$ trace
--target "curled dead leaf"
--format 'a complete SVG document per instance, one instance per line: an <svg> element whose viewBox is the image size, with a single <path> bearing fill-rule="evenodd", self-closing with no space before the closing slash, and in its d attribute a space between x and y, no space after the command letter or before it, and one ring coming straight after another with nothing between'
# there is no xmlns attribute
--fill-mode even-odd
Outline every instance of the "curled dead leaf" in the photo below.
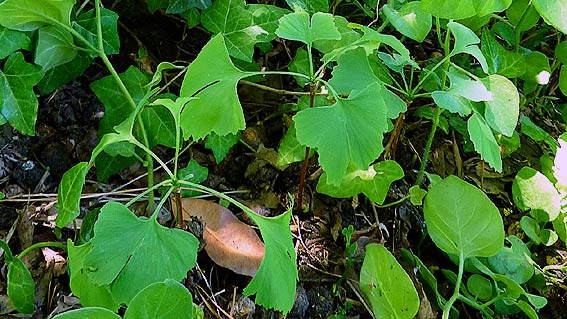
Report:
<svg viewBox="0 0 567 319"><path fill-rule="evenodd" d="M209 256L216 264L229 269L239 274L245 275L253 277L256 273L264 256L264 244L254 230L248 225L242 222L228 209L216 203L200 199L194 199L186 198L182 200L182 211L184 220L189 220L191 216L201 217L205 225L205 230L203 236L205 243L205 250ZM175 211L175 203L173 202L174 209Z"/></svg>

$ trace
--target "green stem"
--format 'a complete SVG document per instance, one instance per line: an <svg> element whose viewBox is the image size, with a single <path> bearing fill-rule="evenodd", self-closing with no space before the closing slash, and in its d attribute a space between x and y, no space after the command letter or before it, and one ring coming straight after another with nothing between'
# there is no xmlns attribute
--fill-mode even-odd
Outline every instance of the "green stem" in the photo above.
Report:
<svg viewBox="0 0 567 319"><path fill-rule="evenodd" d="M152 161L152 156L160 165L165 171L172 179L176 179L176 177L173 173L162 160L145 145L141 143L135 139L134 139L130 141L130 142L139 147L149 156L149 161ZM149 186L149 180L148 182L148 189L152 188L153 184ZM152 166L152 173L153 171L153 164Z"/></svg>
<svg viewBox="0 0 567 319"><path fill-rule="evenodd" d="M412 196L408 195L396 201L387 204L381 205L377 205L379 204L372 203L373 206L377 208L385 208L397 205L403 203L403 202L411 197Z"/></svg>
<svg viewBox="0 0 567 319"><path fill-rule="evenodd" d="M172 187L170 188L169 188L164 196L161 197L161 199L151 217L150 218L155 221L157 218L162 207L169 198L172 193L174 190L174 188Z"/></svg>
<svg viewBox="0 0 567 319"><path fill-rule="evenodd" d="M443 310L443 314L442 318L444 319L448 319L449 317L450 311L453 305L459 297L460 295L460 288L462 281L464 269L464 254L461 250L459 257L459 266L457 279L453 295L451 297L445 305Z"/></svg>
<svg viewBox="0 0 567 319"><path fill-rule="evenodd" d="M53 242L47 241L49 242L41 242L31 245L22 251L17 257L17 258L21 259L31 251L34 249L46 247L53 247L58 248L62 250L66 250L67 248L65 244L58 242Z"/></svg>
<svg viewBox="0 0 567 319"><path fill-rule="evenodd" d="M169 179L167 179L155 185L154 184L152 188L149 188L144 191L127 202L125 206L128 207L132 204L140 199L147 194L154 191L155 190L162 186L166 186L168 184L173 185L171 180Z"/></svg>

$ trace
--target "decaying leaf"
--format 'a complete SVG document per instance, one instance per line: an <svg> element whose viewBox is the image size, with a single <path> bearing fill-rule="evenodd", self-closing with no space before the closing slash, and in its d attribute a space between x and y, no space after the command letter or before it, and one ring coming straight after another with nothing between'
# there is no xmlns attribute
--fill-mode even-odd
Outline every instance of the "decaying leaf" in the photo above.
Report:
<svg viewBox="0 0 567 319"><path fill-rule="evenodd" d="M254 230L248 225L242 222L228 209L218 204L206 200L186 198L182 200L182 207L184 219L189 220L191 215L202 218L205 224L205 231L203 237L205 241L205 249L210 258L219 265L240 274L253 277L256 273L264 256L264 244Z"/></svg>

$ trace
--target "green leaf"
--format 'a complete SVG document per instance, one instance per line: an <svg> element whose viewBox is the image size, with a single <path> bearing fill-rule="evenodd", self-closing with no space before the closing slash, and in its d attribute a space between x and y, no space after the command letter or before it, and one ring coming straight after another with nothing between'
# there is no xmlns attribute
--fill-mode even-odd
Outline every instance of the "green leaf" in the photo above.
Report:
<svg viewBox="0 0 567 319"><path fill-rule="evenodd" d="M474 113L467 122L467 128L472 142L473 142L475 150L480 154L482 159L486 161L490 165L498 172L502 172L502 161L500 153L500 148L489 125L487 123L485 119L477 113Z"/></svg>
<svg viewBox="0 0 567 319"><path fill-rule="evenodd" d="M506 238L511 245L511 247L504 247L497 255L489 257L487 260L492 270L499 273L507 276L519 284L522 284L528 281L534 274L534 266L529 261L529 257L531 253L524 243L520 239L513 235Z"/></svg>
<svg viewBox="0 0 567 319"><path fill-rule="evenodd" d="M35 284L31 274L22 261L18 258L14 258L8 265L7 282L7 294L16 310L24 314L32 314L34 311L34 306Z"/></svg>
<svg viewBox="0 0 567 319"><path fill-rule="evenodd" d="M269 5L246 5L245 0L218 0L213 2L212 6L201 13L201 19L202 25L208 30L216 34L222 34L226 42L226 47L230 55L236 58L246 61L252 61L254 45L261 42L268 42L276 38L274 32L277 26L278 19L284 15L288 11L284 9Z"/></svg>
<svg viewBox="0 0 567 319"><path fill-rule="evenodd" d="M73 310L60 314L54 317L54 319L120 319L121 317L113 312L105 308L95 307L88 307L90 308L85 308Z"/></svg>
<svg viewBox="0 0 567 319"><path fill-rule="evenodd" d="M92 243L90 242L79 246L75 246L71 239L67 239L67 245L69 262L70 280L69 285L74 295L80 298L81 305L84 307L103 307L111 310L114 312L118 311L120 305L114 299L112 295L110 285L99 285L94 283L89 279L87 270L84 264L85 256L92 251Z"/></svg>
<svg viewBox="0 0 567 319"><path fill-rule="evenodd" d="M0 26L0 43L2 43L2 46L0 46L0 60L3 59L19 49L30 50L31 46L31 40L28 34L20 31L12 30Z"/></svg>
<svg viewBox="0 0 567 319"><path fill-rule="evenodd" d="M118 15L114 12L105 8L101 8L100 12L101 16L101 20L104 52L109 55L112 54L118 54L120 50L120 42L117 27ZM93 46L98 49L97 26L95 9L92 9L80 15L74 22L73 28Z"/></svg>
<svg viewBox="0 0 567 319"><path fill-rule="evenodd" d="M232 147L237 144L240 139L240 133L234 134L229 134L222 136L213 133L206 137L205 148L212 150L215 158L216 163L219 164L226 156Z"/></svg>
<svg viewBox="0 0 567 319"><path fill-rule="evenodd" d="M200 165L195 159L191 159L185 168L178 170L178 179L195 183L200 183L206 180L208 176L208 169ZM192 196L195 192L191 191L184 190L180 193L182 197L188 197Z"/></svg>
<svg viewBox="0 0 567 319"><path fill-rule="evenodd" d="M487 301L487 300L491 299L493 287L492 286L492 282L488 279L481 275L477 274L472 274L467 281L467 288L470 293L479 299L483 301Z"/></svg>
<svg viewBox="0 0 567 319"><path fill-rule="evenodd" d="M182 85L180 96L185 97L193 96L197 98L186 106L181 115L183 134L185 139L192 137L196 140L200 139L213 132L221 135L234 134L246 127L243 112L237 94L236 87L239 80L252 75L236 68L229 57L223 36L219 34L213 37L200 52L198 56L189 66ZM211 64L210 59L214 59L215 63Z"/></svg>
<svg viewBox="0 0 567 319"><path fill-rule="evenodd" d="M304 48L299 48L296 52L294 59L289 63L288 68L291 72L301 73L309 76L310 72L310 64L308 52ZM298 76L294 76L297 83L302 87L308 84L308 79L303 77Z"/></svg>
<svg viewBox="0 0 567 319"><path fill-rule="evenodd" d="M540 227L535 219L532 218L528 216L523 216L520 221L520 225L522 229L528 237L531 240L536 244L540 244L541 242L539 235L541 231Z"/></svg>
<svg viewBox="0 0 567 319"><path fill-rule="evenodd" d="M523 167L516 176L513 183L512 190L514 202L518 208L524 211L529 210L541 210L546 213L547 221L552 221L557 218L561 210L561 198L554 186L545 175L529 167Z"/></svg>
<svg viewBox="0 0 567 319"><path fill-rule="evenodd" d="M359 39L361 35L350 27L348 20L341 16L336 15L338 16L334 16L334 22L341 36L340 40L317 40L313 42L313 47L323 53L327 53L339 48L347 46Z"/></svg>
<svg viewBox="0 0 567 319"><path fill-rule="evenodd" d="M551 25L565 34L567 34L567 21L565 18L565 14L567 11L567 2L559 0L534 0L533 4L535 8L543 18L545 22Z"/></svg>
<svg viewBox="0 0 567 319"><path fill-rule="evenodd" d="M296 284L298 275L296 261L296 256L289 224L291 219L291 214L293 207L293 201L290 209L283 214L275 217L265 217L254 213L250 211L246 211L249 218L253 220L260 229L261 235L265 245L264 257L256 274L249 284L244 289L243 293L246 295L256 294L255 303L263 306L267 308L273 308L283 312L285 316L292 308L296 291Z"/></svg>
<svg viewBox="0 0 567 319"><path fill-rule="evenodd" d="M404 172L400 165L394 161L389 160L376 163L365 170L353 170L348 172L343 178L339 185L327 184L327 178L328 174L324 172L317 185L317 192L337 198L346 198L363 193L371 200L378 204L383 204L389 190L392 182L403 178Z"/></svg>
<svg viewBox="0 0 567 319"><path fill-rule="evenodd" d="M333 77L329 80L329 84L333 87L338 94L345 95L351 94L352 90L361 90L375 83L381 83L380 79L375 75L370 65L366 52L363 48L356 48L340 56L337 61L338 65L333 69L332 73ZM356 76L352 76L354 72L356 72Z"/></svg>
<svg viewBox="0 0 567 319"><path fill-rule="evenodd" d="M293 117L296 124L296 135L299 142L317 150L320 164L327 173L327 183L336 185L340 184L347 171L347 167L352 163L356 169L366 169L381 153L384 149L382 145L383 135L388 128L386 102L381 98L381 93L387 89L376 83L362 90L353 92L347 99L338 98L334 105L307 109L301 111Z"/></svg>
<svg viewBox="0 0 567 319"><path fill-rule="evenodd" d="M57 66L67 63L74 59L77 54L77 51L74 46L72 34L58 26L46 26L38 30L38 42L36 48L35 59L35 63L42 66L45 72Z"/></svg>
<svg viewBox="0 0 567 319"><path fill-rule="evenodd" d="M474 5L473 0L463 0L459 1L447 0L422 0L422 7L424 11L429 13L437 17L447 19L455 19L455 20L467 18L476 15L476 11Z"/></svg>
<svg viewBox="0 0 567 319"><path fill-rule="evenodd" d="M421 206L423 204L423 200L427 192L426 190L422 189L417 185L413 185L409 190L410 201L413 205L417 206Z"/></svg>
<svg viewBox="0 0 567 319"><path fill-rule="evenodd" d="M12 29L22 31L32 31L44 26L57 24L57 22L70 26L70 16L75 0L44 0L40 2L33 0L6 0L0 4L0 25Z"/></svg>
<svg viewBox="0 0 567 319"><path fill-rule="evenodd" d="M175 123L173 117L165 107L158 105L144 108L140 115L145 126L149 144L151 148L156 145L161 145L173 148L175 147Z"/></svg>
<svg viewBox="0 0 567 319"><path fill-rule="evenodd" d="M69 62L50 69L45 74L37 86L41 95L46 95L63 85L79 76L91 65L92 59L88 54L79 51L73 60Z"/></svg>
<svg viewBox="0 0 567 319"><path fill-rule="evenodd" d="M486 59L477 44L480 43L480 40L476 34L471 30L465 26L456 22L451 21L447 25L451 32L455 38L455 42L452 50L450 54L452 56L462 53L468 54L476 58L481 65L482 69L486 73L488 73L488 65Z"/></svg>
<svg viewBox="0 0 567 319"><path fill-rule="evenodd" d="M461 96L471 101L478 102L485 101L489 101L493 99L493 95L482 81L474 80L463 74L455 68L450 68L447 74L450 80L450 87L448 91L449 93Z"/></svg>
<svg viewBox="0 0 567 319"><path fill-rule="evenodd" d="M297 5L298 6L302 9L306 10L308 13L312 14L316 12L328 12L329 10L329 5L328 0L286 0L286 2L290 8L294 9Z"/></svg>
<svg viewBox="0 0 567 319"><path fill-rule="evenodd" d="M150 284L168 279L179 281L186 276L188 270L195 265L199 242L192 234L178 229L169 229L157 224L155 212L151 219L138 218L123 205L115 202L108 202L102 209L95 227L95 235L92 240L93 250L85 257L84 266L89 273L89 279L100 285L111 284L112 294L117 302L128 304L137 293Z"/></svg>
<svg viewBox="0 0 567 319"><path fill-rule="evenodd" d="M37 98L33 90L33 86L37 84L42 78L44 74L41 67L25 62L22 52L17 52L10 55L4 65L4 71L0 70L0 102L0 113L10 124L20 132L24 134L31 135L35 135L35 125L38 109L38 103Z"/></svg>
<svg viewBox="0 0 567 319"><path fill-rule="evenodd" d="M282 167L292 163L303 161L305 157L306 151L306 146L299 143L296 136L296 132L295 123L293 123L288 129L286 133L279 146L276 165Z"/></svg>
<svg viewBox="0 0 567 319"><path fill-rule="evenodd" d="M59 213L56 219L57 226L61 228L64 227L73 221L80 213L80 198L87 173L90 167L89 163L85 162L80 162L74 166L64 174L60 183L58 191L58 203L57 208L59 209Z"/></svg>
<svg viewBox="0 0 567 319"><path fill-rule="evenodd" d="M536 25L540 17L539 13L532 4L532 1L528 0L514 0L511 5L506 12L506 15L509 20L516 28L520 32L525 31L530 29Z"/></svg>
<svg viewBox="0 0 567 319"><path fill-rule="evenodd" d="M495 255L504 247L504 229L501 215L498 209L482 191L470 184L454 176L449 176L443 181L434 185L425 197L424 208L424 217L428 231L432 240L440 249L449 254L459 255L463 258L474 257L487 257Z"/></svg>
<svg viewBox="0 0 567 319"><path fill-rule="evenodd" d="M482 33L482 39L481 50L487 61L490 74L496 73L509 78L513 78L521 76L526 72L526 63L524 55L519 53L506 50L496 39L493 33L485 29Z"/></svg>
<svg viewBox="0 0 567 319"><path fill-rule="evenodd" d="M485 102L485 112L484 116L488 124L496 131L506 136L511 137L516 127L519 117L519 107L520 99L518 91L515 85L507 78L497 74L493 74L483 79L483 81L493 95L493 99L489 100Z"/></svg>
<svg viewBox="0 0 567 319"><path fill-rule="evenodd" d="M327 13L317 12L312 15L310 20L310 15L305 11L300 11L287 14L279 19L279 26L275 32L280 37L290 40L301 41L311 47L314 41L323 40L340 40L341 36L335 24L333 15Z"/></svg>
<svg viewBox="0 0 567 319"><path fill-rule="evenodd" d="M555 48L555 55L560 62L564 64L567 64L567 41L563 41L558 44L557 45Z"/></svg>
<svg viewBox="0 0 567 319"><path fill-rule="evenodd" d="M525 56L526 64L526 72L520 78L528 82L536 84L545 85L549 83L551 68L547 56L541 52L537 51L533 51Z"/></svg>
<svg viewBox="0 0 567 319"><path fill-rule="evenodd" d="M562 65L561 67L559 79L559 86L560 90L563 94L563 95L567 96L567 67L566 65Z"/></svg>
<svg viewBox="0 0 567 319"><path fill-rule="evenodd" d="M432 19L430 14L423 11L421 1L412 1L404 4L397 10L387 4L382 7L383 12L388 20L401 34L419 42L423 42L425 38L430 32L432 24Z"/></svg>
<svg viewBox="0 0 567 319"><path fill-rule="evenodd" d="M149 285L137 294L132 300L124 316L124 319L152 319L156 318L165 319L176 319L180 318L193 319L193 303L191 294L184 286L177 282L169 279L164 282L159 282Z"/></svg>
<svg viewBox="0 0 567 319"><path fill-rule="evenodd" d="M457 113L462 116L468 116L472 112L473 106L472 102L470 100L449 91L434 91L431 95L436 104L440 107L454 113Z"/></svg>
<svg viewBox="0 0 567 319"><path fill-rule="evenodd" d="M370 244L366 246L366 255L361 269L360 278L360 288L368 298L372 306L374 316L378 318L404 318L411 319L417 314L419 307L419 297L411 279L395 258L384 246L377 244Z"/></svg>
<svg viewBox="0 0 567 319"><path fill-rule="evenodd" d="M557 181L555 185L559 191L563 193L564 197L567 193L567 134L563 133L558 140L559 145L556 148L556 155L554 160L553 173Z"/></svg>
<svg viewBox="0 0 567 319"><path fill-rule="evenodd" d="M197 8L203 10L208 9L212 4L212 0L169 0L169 4L168 4L166 12L169 14L179 14L193 8Z"/></svg>

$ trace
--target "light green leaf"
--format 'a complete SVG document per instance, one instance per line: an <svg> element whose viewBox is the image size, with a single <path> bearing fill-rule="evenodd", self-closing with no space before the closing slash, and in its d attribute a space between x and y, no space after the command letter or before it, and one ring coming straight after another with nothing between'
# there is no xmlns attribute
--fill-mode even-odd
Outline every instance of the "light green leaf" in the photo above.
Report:
<svg viewBox="0 0 567 319"><path fill-rule="evenodd" d="M288 211L276 217L265 217L254 213L250 211L246 211L249 218L253 220L260 229L260 232L265 245L264 257L256 274L249 284L245 287L243 293L246 295L256 294L255 303L263 306L267 308L273 308L283 312L285 316L292 308L294 300L298 275L296 261L296 256L289 224L291 219L291 214L293 207L293 200Z"/></svg>
<svg viewBox="0 0 567 319"><path fill-rule="evenodd" d="M480 154L482 159L486 161L490 165L498 172L502 172L502 161L499 146L493 134L491 129L484 118L477 113L474 113L467 122L467 128L472 142L476 151Z"/></svg>
<svg viewBox="0 0 567 319"><path fill-rule="evenodd" d="M493 94L487 88L484 83L480 81L474 80L463 74L455 68L451 68L447 74L450 80L450 87L448 91L449 93L461 96L471 101L477 102L484 101L489 101L493 100Z"/></svg>
<svg viewBox="0 0 567 319"><path fill-rule="evenodd" d="M12 29L22 31L32 31L44 26L56 24L55 20L70 27L70 16L75 0L44 0L40 2L33 0L6 0L0 4L0 25Z"/></svg>
<svg viewBox="0 0 567 319"><path fill-rule="evenodd" d="M336 185L341 183L343 177L346 173L349 163L353 164L356 169L366 169L381 153L384 149L382 143L383 135L388 128L387 115L387 106L383 99L378 98L386 89L379 84L375 83L362 90L353 92L348 99L338 98L334 105L307 109L301 111L293 117L296 124L296 136L300 143L316 149L319 154L319 162L328 175L328 183Z"/></svg>
<svg viewBox="0 0 567 319"><path fill-rule="evenodd" d="M554 186L545 175L529 167L523 167L516 176L512 187L513 199L517 207L524 211L529 210L539 210L546 213L547 221L552 221L557 218L561 210L561 198Z"/></svg>
<svg viewBox="0 0 567 319"><path fill-rule="evenodd" d="M527 82L530 82L536 84L545 85L549 83L550 76L551 72L551 68L547 56L541 52L537 51L533 51L525 56L526 64L526 71L520 78Z"/></svg>
<svg viewBox="0 0 567 319"><path fill-rule="evenodd" d="M567 134L563 133L558 140L559 145L556 148L556 155L554 160L553 173L554 176L557 181L555 184L558 190L562 191L564 196L567 195Z"/></svg>
<svg viewBox="0 0 567 319"><path fill-rule="evenodd" d="M73 60L69 62L51 69L47 71L41 81L37 85L38 90L39 88L40 95L46 95L82 74L90 65L92 61L88 54L79 51Z"/></svg>
<svg viewBox="0 0 567 319"><path fill-rule="evenodd" d="M567 13L567 2L563 0L534 0L533 4L535 8L543 18L545 22L551 25L565 34L567 34L567 20L564 18Z"/></svg>
<svg viewBox="0 0 567 319"><path fill-rule="evenodd" d="M205 148L212 150L215 158L216 163L219 164L226 156L230 150L240 139L240 133L234 134L229 134L222 136L213 133L206 137Z"/></svg>
<svg viewBox="0 0 567 319"><path fill-rule="evenodd" d="M504 229L501 215L498 209L482 191L468 183L454 176L449 176L443 181L434 185L426 196L423 209L426 225L431 238L440 249L449 254L459 255L463 258L474 257L488 257L496 254L504 247Z"/></svg>
<svg viewBox="0 0 567 319"><path fill-rule="evenodd" d="M80 162L74 166L63 175L58 191L58 201L57 208L59 209L59 213L56 219L57 226L61 228L64 227L73 221L80 213L80 198L87 173L90 167L89 163L85 162Z"/></svg>
<svg viewBox="0 0 567 319"><path fill-rule="evenodd" d="M292 163L303 161L305 157L306 151L306 146L299 143L297 139L296 134L295 123L292 124L287 131L279 146L276 165L282 167Z"/></svg>
<svg viewBox="0 0 567 319"><path fill-rule="evenodd" d="M446 91L434 91L431 95L435 102L438 106L449 111L453 113L457 113L461 116L468 116L472 112L473 106L471 101L461 96L455 95L454 93Z"/></svg>
<svg viewBox="0 0 567 319"><path fill-rule="evenodd" d="M523 216L520 221L520 226L525 233L528 237L531 240L536 244L540 244L541 242L539 235L541 231L540 227L535 219L532 218L528 216Z"/></svg>
<svg viewBox="0 0 567 319"><path fill-rule="evenodd" d="M160 62L156 69L156 70L151 80L147 85L150 87L154 87L160 83L163 77L163 72L167 70L181 70L185 67L176 65L170 62Z"/></svg>
<svg viewBox="0 0 567 319"><path fill-rule="evenodd" d="M110 285L98 285L92 282L88 276L88 272L84 266L84 260L86 255L92 251L92 243L90 242L79 246L75 246L71 239L67 239L67 246L70 277L69 285L74 295L80 298L81 305L84 307L103 307L111 310L116 313L120 306L114 299L111 292Z"/></svg>
<svg viewBox="0 0 567 319"><path fill-rule="evenodd" d="M382 7L383 12L388 20L399 32L408 37L419 42L423 42L428 33L430 32L432 24L432 19L430 14L422 10L422 3L419 1L412 1L404 4L397 11L391 6L387 4Z"/></svg>
<svg viewBox="0 0 567 319"><path fill-rule="evenodd" d="M313 42L313 47L323 53L327 53L338 48L344 47L349 45L360 38L362 36L357 32L349 27L349 23L348 20L341 16L336 15L338 16L334 16L334 21L338 31L341 35L340 40L317 40Z"/></svg>
<svg viewBox="0 0 567 319"><path fill-rule="evenodd" d="M114 12L102 7L100 12L101 16L103 43L104 52L107 54L118 54L120 50L120 42L117 27L118 15ZM75 20L73 25L74 29L86 39L90 44L96 48L98 48L97 25L95 13L95 9L92 9L82 14Z"/></svg>
<svg viewBox="0 0 567 319"><path fill-rule="evenodd" d="M563 41L558 44L557 45L555 48L555 56L561 63L566 64L567 64L567 41Z"/></svg>
<svg viewBox="0 0 567 319"><path fill-rule="evenodd" d="M413 185L415 186L410 187L409 191L410 201L413 205L417 206L421 206L423 204L423 200L426 194L427 194L427 190L422 189L417 185Z"/></svg>
<svg viewBox="0 0 567 319"><path fill-rule="evenodd" d="M482 33L482 41L481 50L487 61L489 69L489 73L493 74L496 73L509 78L514 78L523 75L526 71L526 66L525 57L519 53L506 50L496 39L492 32L485 29Z"/></svg>
<svg viewBox="0 0 567 319"><path fill-rule="evenodd" d="M459 1L447 0L422 0L422 6L424 11L429 13L437 17L447 19L453 19L457 20L467 18L476 15L476 11L474 5L474 0L463 0Z"/></svg>
<svg viewBox="0 0 567 319"><path fill-rule="evenodd" d="M491 14L495 12L499 12L503 11L508 8L511 4L513 0L473 0L475 8L477 17L482 17Z"/></svg>
<svg viewBox="0 0 567 319"><path fill-rule="evenodd" d="M208 9L212 4L212 0L169 0L169 4L166 11L169 14L179 14L187 11L193 8L197 8L203 10Z"/></svg>
<svg viewBox="0 0 567 319"><path fill-rule="evenodd" d="M134 297L124 315L124 319L152 319L156 318L163 319L193 319L193 303L191 294L181 283L168 279L163 282L157 282L148 286L141 291Z"/></svg>
<svg viewBox="0 0 567 319"><path fill-rule="evenodd" d="M30 50L31 44L31 40L28 34L20 31L12 30L0 26L0 43L2 43L2 46L0 46L0 60L3 59L19 49Z"/></svg>
<svg viewBox="0 0 567 319"><path fill-rule="evenodd" d="M34 305L35 283L31 274L22 261L18 258L14 258L8 263L7 284L7 294L16 310L24 314L30 314L34 313Z"/></svg>
<svg viewBox="0 0 567 319"><path fill-rule="evenodd" d="M559 86L560 90L563 94L563 95L567 96L567 67L566 65L562 65L561 67L559 79Z"/></svg>
<svg viewBox="0 0 567 319"><path fill-rule="evenodd" d="M309 13L312 14L316 12L328 12L329 10L329 5L328 0L286 0L286 2L290 8L294 9L296 5L305 10Z"/></svg>
<svg viewBox="0 0 567 319"><path fill-rule="evenodd" d="M369 63L366 52L363 48L357 48L347 52L339 57L337 61L338 65L333 69L332 73L333 77L329 80L329 84L333 87L338 94L345 95L351 94L352 90L361 90L375 83L381 83L380 79L375 75ZM352 77L355 72L356 76Z"/></svg>
<svg viewBox="0 0 567 319"><path fill-rule="evenodd" d="M31 135L35 135L35 125L38 109L38 103L37 98L33 90L33 86L37 84L42 78L44 74L41 67L25 62L22 52L17 52L10 55L4 65L4 71L0 70L0 102L0 113L7 121L19 131L24 134Z"/></svg>
<svg viewBox="0 0 567 319"><path fill-rule="evenodd" d="M182 85L180 96L185 97L193 96L197 98L186 106L181 115L183 134L185 139L192 137L196 140L200 139L213 132L221 135L234 134L246 127L243 112L237 94L236 87L239 80L251 75L236 68L229 57L223 36L219 34L213 37L200 52L198 56L189 66ZM214 59L215 63L211 64L210 59Z"/></svg>
<svg viewBox="0 0 567 319"><path fill-rule="evenodd" d="M123 205L115 202L108 202L101 210L98 220L95 225L95 235L92 240L93 248L89 254L85 257L84 266L89 273L89 279L100 285L111 284L112 294L117 302L128 304L137 293L150 284L168 279L179 281L186 276L188 270L195 265L199 242L192 234L178 229L170 229L157 224L155 212L151 219L138 218Z"/></svg>
<svg viewBox="0 0 567 319"><path fill-rule="evenodd" d="M310 20L310 15L305 11L300 11L287 14L279 19L279 26L275 32L279 37L291 40L300 41L312 47L313 42L319 40L340 40L341 36L335 24L333 15L327 13L317 12L312 15Z"/></svg>
<svg viewBox="0 0 567 319"><path fill-rule="evenodd" d="M337 198L346 198L363 193L371 200L378 204L383 204L389 190L391 183L404 177L404 171L397 162L389 160L376 163L365 170L350 170L343 178L339 185L328 184L326 171L321 176L317 185L317 192Z"/></svg>
<svg viewBox="0 0 567 319"><path fill-rule="evenodd" d="M522 114L520 119L521 125L521 132L537 142L543 141L552 149L559 147L559 143L548 133L537 125L527 116Z"/></svg>
<svg viewBox="0 0 567 319"><path fill-rule="evenodd" d="M375 244L370 244L366 246L366 253L360 275L360 288L368 298L372 306L373 313L376 318L396 318L401 319L405 318L409 319L414 318L418 311L420 302L419 297L411 279L395 258L383 245Z"/></svg>
<svg viewBox="0 0 567 319"><path fill-rule="evenodd" d="M530 250L526 246L520 239L513 235L507 237L507 241L511 244L511 247L504 247L497 255L489 257L487 260L492 270L496 272L504 275L510 278L519 284L522 284L528 281L534 274L534 267L528 259L531 254Z"/></svg>
<svg viewBox="0 0 567 319"><path fill-rule="evenodd" d="M514 0L511 5L506 11L506 15L509 20L516 28L519 32L525 31L530 29L536 25L540 17L539 13L532 4L532 0Z"/></svg>
<svg viewBox="0 0 567 319"><path fill-rule="evenodd" d="M486 301L492 298L492 291L493 290L492 283L489 279L481 275L477 274L472 274L467 281L467 288L469 292L477 298L483 301Z"/></svg>
<svg viewBox="0 0 567 319"><path fill-rule="evenodd" d="M120 319L121 317L110 310L105 308L95 307L88 307L90 308L85 308L73 310L63 313L52 318L56 319Z"/></svg>
<svg viewBox="0 0 567 319"><path fill-rule="evenodd" d="M261 42L269 42L275 38L274 32L277 26L278 19L284 15L288 11L284 9L269 5L246 5L245 0L218 0L213 2L212 6L201 13L201 19L202 25L207 29L215 34L222 34L226 42L226 47L230 55L236 58L246 61L252 61L254 45Z"/></svg>
<svg viewBox="0 0 567 319"><path fill-rule="evenodd" d="M304 48L299 48L296 52L294 59L289 63L288 68L291 72L301 73L309 76L310 72L310 64L308 52ZM303 87L308 84L308 79L304 77L294 76L295 79L299 86Z"/></svg>
<svg viewBox="0 0 567 319"><path fill-rule="evenodd" d="M42 66L45 72L57 66L67 63L74 59L77 54L77 51L74 46L72 34L58 26L46 26L38 30L38 42L36 48L35 59L35 63Z"/></svg>
<svg viewBox="0 0 567 319"><path fill-rule="evenodd" d="M516 127L519 117L519 103L520 101L519 94L515 85L507 78L497 74L493 74L483 79L483 81L493 95L493 99L485 102L486 107L484 116L488 124L496 131L506 136L511 137Z"/></svg>
<svg viewBox="0 0 567 319"><path fill-rule="evenodd" d="M477 44L480 43L480 40L476 34L471 30L463 25L452 21L447 24L447 26L455 38L455 42L452 50L450 54L451 56L456 55L461 53L465 53L470 55L476 58L481 65L483 71L486 73L488 72L488 65L486 59Z"/></svg>

